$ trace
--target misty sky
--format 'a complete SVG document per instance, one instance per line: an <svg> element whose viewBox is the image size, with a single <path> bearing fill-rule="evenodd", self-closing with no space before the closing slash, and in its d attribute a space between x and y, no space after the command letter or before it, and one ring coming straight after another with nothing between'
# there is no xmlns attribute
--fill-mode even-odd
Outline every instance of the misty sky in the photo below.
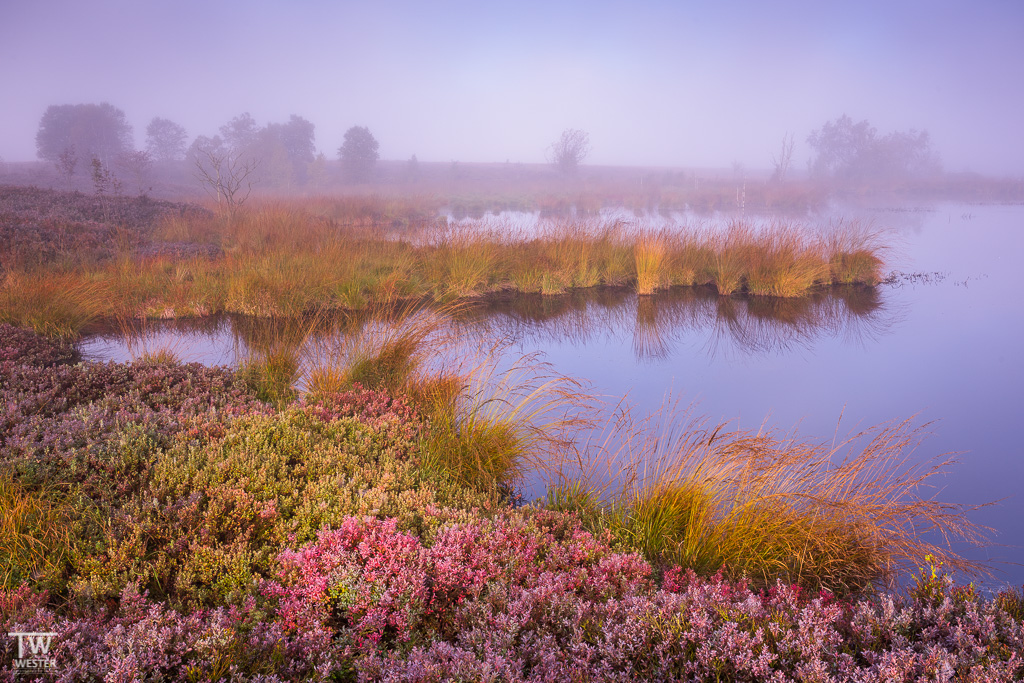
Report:
<svg viewBox="0 0 1024 683"><path fill-rule="evenodd" d="M108 101L126 112L141 148L147 123L157 115L184 125L190 135L211 134L232 117L248 110L261 125L297 114L316 124L316 146L333 159L348 127L366 124L378 139L383 159L542 162L549 144L567 127L590 132L593 164L768 167L786 131L796 135L795 167L804 168L810 152L805 141L811 130L844 114L871 121L880 131L928 129L947 169L1024 175L1024 3L1019 0L929 0L650 2L374 2L235 0L0 0L0 157L9 161L34 160L37 125L47 105Z"/></svg>

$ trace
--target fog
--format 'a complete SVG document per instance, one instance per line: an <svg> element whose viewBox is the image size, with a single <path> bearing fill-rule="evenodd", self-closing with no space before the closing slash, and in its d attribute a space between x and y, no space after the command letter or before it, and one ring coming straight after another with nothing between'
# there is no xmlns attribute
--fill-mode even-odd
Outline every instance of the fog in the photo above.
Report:
<svg viewBox="0 0 1024 683"><path fill-rule="evenodd" d="M899 1L823 2L514 2L293 2L218 0L159 2L97 0L20 2L5 0L0 7L0 156L6 161L34 161L39 120L49 105L108 102L126 112L138 148L144 148L146 124L157 116L184 125L190 137L213 134L229 119L247 111L262 125L298 115L315 124L316 147L334 160L347 128L366 125L379 142L381 159L477 162L544 162L546 150L565 128L587 130L592 148L587 164L768 168L784 134L795 136L794 169L804 169L811 154L806 137L824 123L844 115L871 122L879 131L927 130L946 170L1024 176L1024 2L992 0L984 3Z"/></svg>

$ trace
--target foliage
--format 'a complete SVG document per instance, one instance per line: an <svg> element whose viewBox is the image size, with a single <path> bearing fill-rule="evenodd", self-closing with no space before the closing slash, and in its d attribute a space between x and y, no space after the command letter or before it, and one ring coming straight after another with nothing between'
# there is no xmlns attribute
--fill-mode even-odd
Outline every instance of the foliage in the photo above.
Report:
<svg viewBox="0 0 1024 683"><path fill-rule="evenodd" d="M154 117L147 126L146 131L147 136L146 145L146 150L155 161L163 163L181 160L185 155L186 150L187 132L181 125L167 119L159 117Z"/></svg>
<svg viewBox="0 0 1024 683"><path fill-rule="evenodd" d="M36 137L37 153L40 159L57 162L67 150L73 149L80 159L98 158L105 164L111 164L117 155L132 148L132 129L123 111L105 102L100 104L50 105L43 114Z"/></svg>
<svg viewBox="0 0 1024 683"><path fill-rule="evenodd" d="M589 136L587 132L577 129L565 129L558 139L550 147L548 153L548 159L563 175L574 175L579 166L589 153L590 149Z"/></svg>
<svg viewBox="0 0 1024 683"><path fill-rule="evenodd" d="M379 144L367 127L359 126L353 126L346 131L343 144L339 147L338 152L346 177L352 182L365 182L369 180L379 155L378 150Z"/></svg>
<svg viewBox="0 0 1024 683"><path fill-rule="evenodd" d="M878 136L876 129L866 120L855 123L849 116L845 115L833 121L827 122L819 129L812 132L807 141L817 154L811 163L811 172L818 176L846 182L858 182L874 180L886 181L899 180L934 173L939 167L937 158L931 147L930 135L925 131L893 132L885 136Z"/></svg>

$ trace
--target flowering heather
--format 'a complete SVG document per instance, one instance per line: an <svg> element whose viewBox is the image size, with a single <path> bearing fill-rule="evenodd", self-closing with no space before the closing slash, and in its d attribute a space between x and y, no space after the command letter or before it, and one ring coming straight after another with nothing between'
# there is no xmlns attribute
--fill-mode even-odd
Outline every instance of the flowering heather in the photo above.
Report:
<svg viewBox="0 0 1024 683"><path fill-rule="evenodd" d="M78 361L79 357L77 350L68 342L40 336L29 330L0 322L0 364L7 363L45 367L68 364Z"/></svg>
<svg viewBox="0 0 1024 683"><path fill-rule="evenodd" d="M827 593L807 596L783 583L761 593L714 576L709 581L674 568L657 588L649 565L636 554L617 553L562 514L521 511L444 526L428 545L386 520L348 519L336 530L323 532L315 544L281 555L282 573L263 590L279 600L278 617L290 633L332 629L335 646L365 680L413 681L436 680L866 680L1013 680L1024 674L1024 629L1019 619L943 577L937 594L879 595L842 603Z"/></svg>
<svg viewBox="0 0 1024 683"><path fill-rule="evenodd" d="M53 540L40 520L20 526L26 541L61 546L43 575L35 558L0 544L0 568L25 583L0 586L0 632L55 632L50 653L57 661L55 680L473 681L904 681L1007 681L1024 679L1024 594L1012 590L987 599L970 586L958 586L937 567L922 571L907 594L869 593L842 599L777 582L762 591L722 576L702 577L673 565L656 568L639 553L626 552L611 532L590 533L575 514L529 507L514 509L419 462L424 421L406 399L362 388L320 396L277 410L256 400L229 370L191 365L78 363L64 346L0 326L0 471L10 482L5 518L19 499L25 516L53 505L67 536ZM15 681L16 639L2 637L0 680Z"/></svg>
<svg viewBox="0 0 1024 683"><path fill-rule="evenodd" d="M58 260L72 261L101 260L111 258L119 246L137 246L148 241L152 226L165 216L197 217L208 213L197 207L139 197L100 196L28 187L0 186L0 263L7 263L12 259L24 264L49 263Z"/></svg>
<svg viewBox="0 0 1024 683"><path fill-rule="evenodd" d="M209 368L196 364L182 365L90 363L44 367L7 361L0 363L0 464L17 472L24 482L36 485L60 482L86 483L111 478L124 484L126 472L115 461L126 457L133 472L143 453L135 451L142 437L150 443L149 450L167 445L172 434L191 422L215 422L245 413L268 412L269 408L258 402L227 368ZM89 496L106 496L102 492L86 491Z"/></svg>

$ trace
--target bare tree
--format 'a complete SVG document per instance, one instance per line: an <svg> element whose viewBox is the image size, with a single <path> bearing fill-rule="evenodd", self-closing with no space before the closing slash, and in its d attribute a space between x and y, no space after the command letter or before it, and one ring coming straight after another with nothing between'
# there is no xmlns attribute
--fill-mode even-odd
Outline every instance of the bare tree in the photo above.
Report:
<svg viewBox="0 0 1024 683"><path fill-rule="evenodd" d="M201 136L193 143L190 154L195 169L194 176L211 196L215 197L219 205L225 207L230 215L248 198L252 190L253 176L259 164L259 160L245 154L245 150L233 151L225 147L220 137L209 138Z"/></svg>
<svg viewBox="0 0 1024 683"><path fill-rule="evenodd" d="M560 137L549 149L548 158L549 162L554 164L564 175L573 175L577 170L579 165L586 157L590 151L589 136L585 131L574 129L565 129Z"/></svg>
<svg viewBox="0 0 1024 683"><path fill-rule="evenodd" d="M773 174L771 180L777 182L783 182L789 170L791 163L794 146L794 138L792 134L786 132L782 139L780 152L778 156L773 155L772 160L774 168Z"/></svg>

